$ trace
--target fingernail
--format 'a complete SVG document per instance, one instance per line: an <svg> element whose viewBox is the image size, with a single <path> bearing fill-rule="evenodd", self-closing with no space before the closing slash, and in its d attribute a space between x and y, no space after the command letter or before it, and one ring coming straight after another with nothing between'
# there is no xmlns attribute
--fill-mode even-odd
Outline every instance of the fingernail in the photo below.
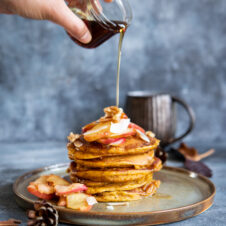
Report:
<svg viewBox="0 0 226 226"><path fill-rule="evenodd" d="M89 31L87 31L80 39L81 42L85 43L89 43L91 41L92 37Z"/></svg>

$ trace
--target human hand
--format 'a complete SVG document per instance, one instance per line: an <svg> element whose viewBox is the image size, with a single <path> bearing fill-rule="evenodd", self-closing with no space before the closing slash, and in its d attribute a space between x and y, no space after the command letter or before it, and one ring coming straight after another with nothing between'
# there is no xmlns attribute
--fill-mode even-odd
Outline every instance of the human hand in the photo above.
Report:
<svg viewBox="0 0 226 226"><path fill-rule="evenodd" d="M89 43L92 38L90 33L84 22L71 11L68 7L64 0L0 0L0 13L13 14L19 15L23 17L41 20L49 20L57 24L62 26L66 30L76 39L83 43ZM113 0L104 0L107 2L111 2Z"/></svg>

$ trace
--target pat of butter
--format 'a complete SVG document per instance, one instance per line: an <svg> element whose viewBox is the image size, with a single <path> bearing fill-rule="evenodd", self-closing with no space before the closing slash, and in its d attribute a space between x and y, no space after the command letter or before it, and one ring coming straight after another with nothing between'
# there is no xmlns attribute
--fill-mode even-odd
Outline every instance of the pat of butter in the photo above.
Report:
<svg viewBox="0 0 226 226"><path fill-rule="evenodd" d="M130 119L122 119L117 123L111 123L110 130L111 133L121 134L122 133L127 131L125 130L127 130L130 123Z"/></svg>

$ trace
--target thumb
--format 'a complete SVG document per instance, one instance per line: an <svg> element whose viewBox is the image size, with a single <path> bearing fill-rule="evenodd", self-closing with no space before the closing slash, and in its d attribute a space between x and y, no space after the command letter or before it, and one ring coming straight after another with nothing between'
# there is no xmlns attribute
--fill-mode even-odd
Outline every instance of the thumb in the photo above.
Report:
<svg viewBox="0 0 226 226"><path fill-rule="evenodd" d="M62 4L58 4L55 6L53 11L51 11L50 20L60 25L66 29L71 35L79 41L83 43L88 43L90 42L92 38L90 33L87 27L84 22L71 11L68 7L64 1L62 1Z"/></svg>

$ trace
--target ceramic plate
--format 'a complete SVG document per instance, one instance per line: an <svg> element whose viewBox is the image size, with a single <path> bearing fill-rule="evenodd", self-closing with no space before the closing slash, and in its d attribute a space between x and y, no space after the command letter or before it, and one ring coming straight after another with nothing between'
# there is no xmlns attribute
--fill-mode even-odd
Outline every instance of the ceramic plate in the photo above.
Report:
<svg viewBox="0 0 226 226"><path fill-rule="evenodd" d="M156 195L136 201L121 203L99 203L94 206L91 211L85 212L75 211L67 208L55 206L59 213L61 222L69 223L77 225L142 225L153 225L172 222L179 221L192 217L201 213L207 209L212 205L215 192L215 187L213 183L205 177L201 176L197 174L183 169L171 167L164 167L161 171L155 173L155 178L161 180L161 184ZM13 189L16 196L17 203L25 209L32 208L33 203L37 200L34 196L27 192L26 188L30 181L33 181L41 175L48 174L56 174L65 177L67 176L66 170L69 164L59 164L38 169L27 173L17 179L14 184Z"/></svg>

